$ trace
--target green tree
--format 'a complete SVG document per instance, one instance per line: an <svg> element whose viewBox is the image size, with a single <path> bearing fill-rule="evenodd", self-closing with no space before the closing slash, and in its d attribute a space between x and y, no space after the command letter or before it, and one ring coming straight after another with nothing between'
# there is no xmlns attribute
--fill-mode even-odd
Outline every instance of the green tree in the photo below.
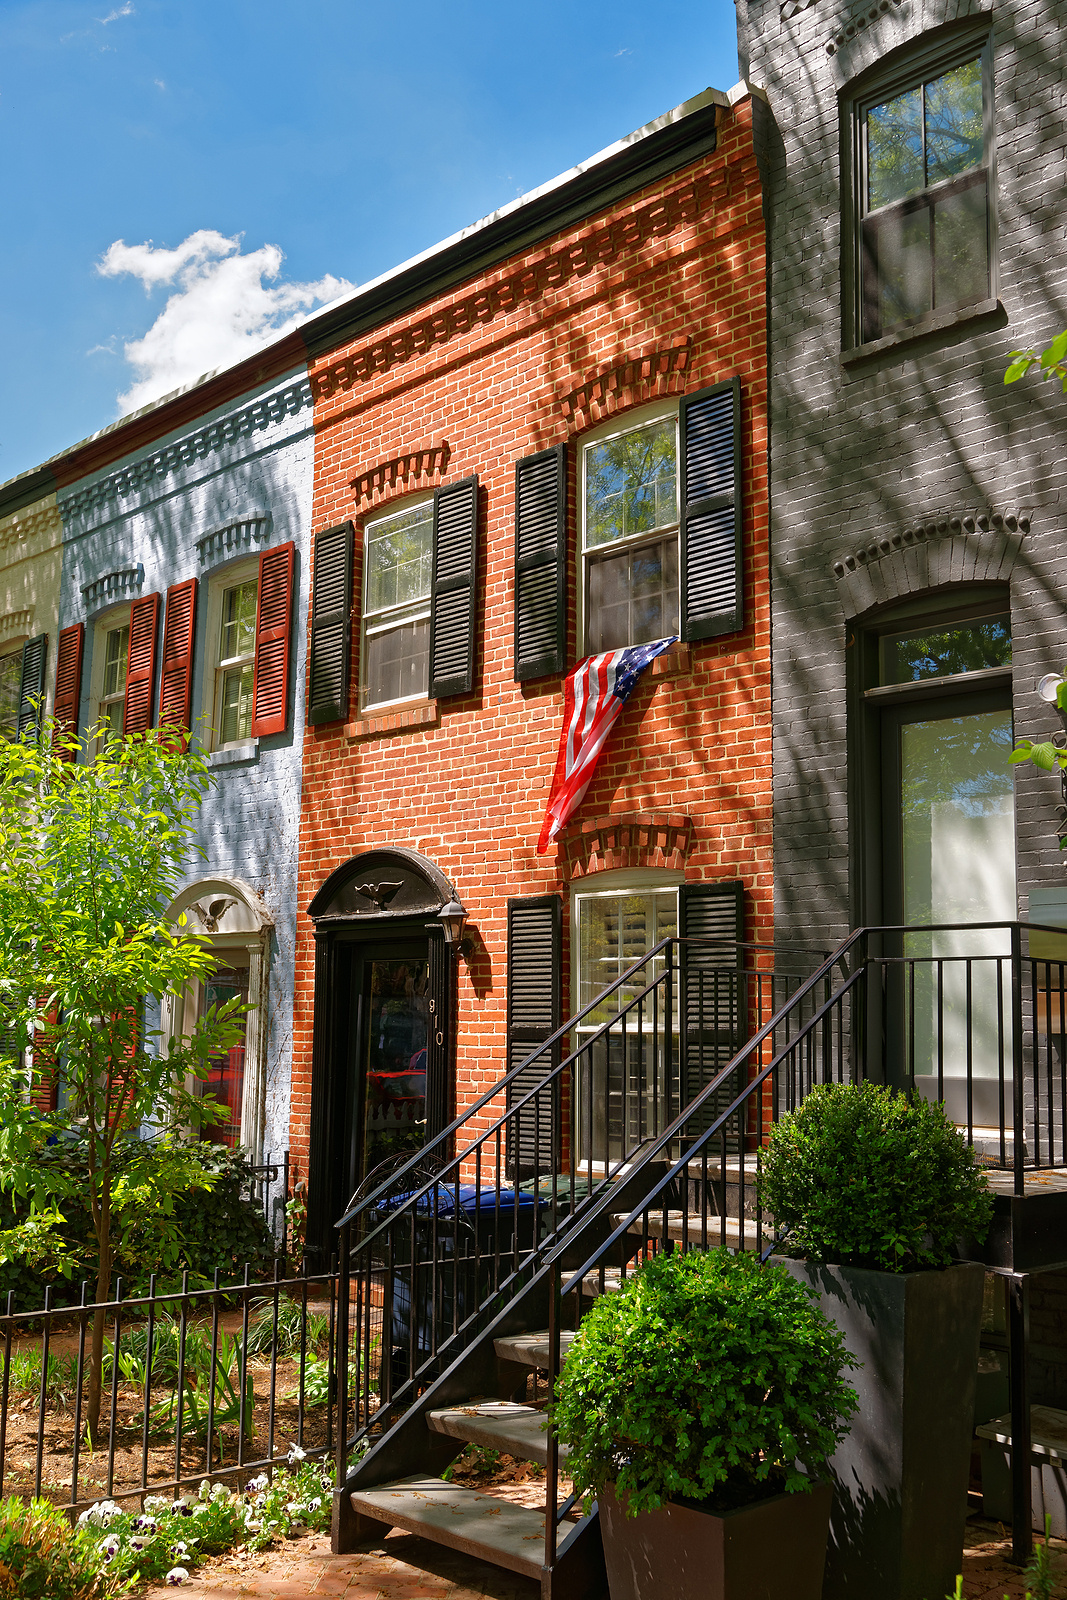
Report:
<svg viewBox="0 0 1067 1600"><path fill-rule="evenodd" d="M154 1211L164 1258L173 1196L191 1183L210 1188L211 1180L183 1138L185 1130L226 1115L202 1089L212 1057L239 1041L240 1002L210 1009L188 1038L164 1038L150 1020L164 1001L213 971L213 956L201 941L169 929L163 917L193 852L195 818L211 777L204 756L171 729L115 740L96 728L81 742L45 722L34 737L0 743L0 1040L0 1186L31 1200L30 1225L0 1239L0 1252L64 1270L55 1232L75 1185L90 1211L96 1247L96 1302L110 1298L117 1219L125 1208ZM95 1439L99 1422L104 1315L94 1314L87 1413L89 1436ZM87 1157L76 1175L61 1161L40 1159L44 1145L78 1133ZM42 1113L30 1098L31 1080L56 1080L58 1110ZM169 1153L165 1162L138 1161L138 1136L148 1125Z"/></svg>

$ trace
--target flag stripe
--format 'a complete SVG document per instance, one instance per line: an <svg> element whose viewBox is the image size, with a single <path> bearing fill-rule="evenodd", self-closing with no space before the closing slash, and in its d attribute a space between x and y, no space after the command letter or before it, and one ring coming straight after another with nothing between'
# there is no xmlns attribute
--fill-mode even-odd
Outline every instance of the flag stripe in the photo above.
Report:
<svg viewBox="0 0 1067 1600"><path fill-rule="evenodd" d="M611 730L642 673L656 656L676 641L673 637L647 645L620 649L586 659L571 671L564 683L564 715L556 766L537 849L542 854L584 798Z"/></svg>

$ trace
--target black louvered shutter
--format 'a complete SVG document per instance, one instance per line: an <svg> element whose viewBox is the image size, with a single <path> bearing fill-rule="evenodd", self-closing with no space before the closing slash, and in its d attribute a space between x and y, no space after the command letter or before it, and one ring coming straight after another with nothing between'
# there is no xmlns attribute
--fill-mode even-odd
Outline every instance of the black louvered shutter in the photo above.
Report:
<svg viewBox="0 0 1067 1600"><path fill-rule="evenodd" d="M507 1003L507 1068L509 1072L533 1054L561 1025L562 943L562 907L559 895L508 900ZM560 1170L562 1148L561 1101L558 1082L539 1095L508 1124L507 1159L512 1178L543 1176ZM509 1110L559 1063L558 1046L532 1060L527 1071L520 1072L507 1092Z"/></svg>
<svg viewBox="0 0 1067 1600"><path fill-rule="evenodd" d="M562 444L518 461L515 472L515 586L514 677L517 682L563 671L565 667L566 581L566 446Z"/></svg>
<svg viewBox="0 0 1067 1600"><path fill-rule="evenodd" d="M469 693L473 685L477 534L478 479L477 475L434 491L432 602L431 607L430 693L433 698Z"/></svg>
<svg viewBox="0 0 1067 1600"><path fill-rule="evenodd" d="M353 526L350 521L319 533L315 538L310 646L308 723L315 724L347 718L348 703L353 536Z"/></svg>
<svg viewBox="0 0 1067 1600"><path fill-rule="evenodd" d="M683 885L680 890L680 929L682 940L682 1104L687 1105L726 1066L747 1038L747 994L743 972L743 884L739 880ZM744 1077L734 1074L722 1085L702 1112L690 1120L686 1133L692 1135L710 1126L715 1117L730 1104L744 1086ZM737 1147L736 1119L727 1130L731 1147Z"/></svg>
<svg viewBox="0 0 1067 1600"><path fill-rule="evenodd" d="M35 738L44 708L45 673L47 657L47 635L43 634L27 641L23 648L17 733L20 738L25 734Z"/></svg>
<svg viewBox="0 0 1067 1600"><path fill-rule="evenodd" d="M681 533L682 570L681 589L682 636L687 642L735 632L743 626L743 575L740 428L740 379L734 378L683 398L680 408L682 472L681 477L682 514Z"/></svg>

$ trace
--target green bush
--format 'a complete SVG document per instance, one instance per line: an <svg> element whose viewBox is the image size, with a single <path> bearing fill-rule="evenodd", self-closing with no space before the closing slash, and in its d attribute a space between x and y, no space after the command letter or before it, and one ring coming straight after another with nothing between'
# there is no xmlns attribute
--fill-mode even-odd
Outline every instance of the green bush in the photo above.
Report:
<svg viewBox="0 0 1067 1600"><path fill-rule="evenodd" d="M820 1086L773 1127L762 1164L758 1203L771 1213L779 1230L789 1226L788 1252L829 1263L876 1268L896 1272L949 1265L956 1242L965 1235L984 1240L992 1217L993 1199L971 1148L939 1105L869 1084Z"/></svg>
<svg viewBox="0 0 1067 1600"><path fill-rule="evenodd" d="M84 1540L76 1534L62 1513L47 1500L31 1500L28 1504L17 1498L9 1498L0 1503L0 1597L23 1600L90 1600L104 1592L98 1566Z"/></svg>
<svg viewBox="0 0 1067 1600"><path fill-rule="evenodd" d="M165 1276L175 1285L184 1268L197 1280L210 1280L218 1266L224 1283L238 1278L246 1261L265 1269L274 1256L274 1241L259 1207L249 1200L248 1160L241 1152L204 1142L189 1147L197 1166L213 1179L209 1193L198 1186L176 1196L162 1225L180 1239L177 1257ZM160 1218L147 1215L134 1204L120 1211L112 1228L116 1247L114 1277L122 1276L126 1295L146 1292L151 1272L160 1270ZM88 1178L63 1205L64 1221L57 1238L57 1255L70 1259L70 1271L54 1281L56 1303L76 1301L84 1278L95 1284L98 1252L88 1206L77 1194L88 1194ZM0 1310L9 1289L14 1291L16 1310L38 1309L43 1303L42 1274L18 1260L0 1262ZM88 1166L86 1144L70 1138L40 1150L41 1168L56 1162L75 1177ZM146 1155L162 1167L170 1159L166 1148L148 1146L131 1136L116 1152L116 1171L121 1176L126 1155L143 1164ZM28 1215L28 1203L4 1191L0 1195L0 1230L18 1227Z"/></svg>
<svg viewBox="0 0 1067 1600"><path fill-rule="evenodd" d="M629 1515L655 1509L673 1496L708 1501L722 1510L778 1491L808 1488L809 1476L818 1476L844 1433L857 1398L840 1374L853 1363L835 1326L820 1313L807 1290L780 1267L762 1266L755 1255L717 1251L662 1254L639 1268L617 1293L600 1297L584 1319L558 1383L553 1414L560 1438L570 1449L567 1466L578 1492L597 1494L611 1482Z"/></svg>

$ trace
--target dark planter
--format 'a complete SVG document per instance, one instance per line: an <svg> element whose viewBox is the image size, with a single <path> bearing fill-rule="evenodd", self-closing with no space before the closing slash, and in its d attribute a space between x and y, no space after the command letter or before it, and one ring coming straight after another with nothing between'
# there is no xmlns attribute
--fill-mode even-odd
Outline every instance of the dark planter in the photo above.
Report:
<svg viewBox="0 0 1067 1600"><path fill-rule="evenodd" d="M859 1407L847 1435L828 1465L835 1489L823 1600L932 1600L952 1592L961 1566L971 1447L984 1274L981 1265L966 1264L939 1271L896 1274L784 1260L787 1270L817 1291L823 1312L840 1327L849 1350L864 1364L848 1378L859 1394Z"/></svg>
<svg viewBox="0 0 1067 1600"><path fill-rule="evenodd" d="M780 1494L719 1515L692 1501L670 1502L655 1511L627 1518L610 1487L598 1499L610 1600L820 1600L833 1486L822 1482L806 1493Z"/></svg>

